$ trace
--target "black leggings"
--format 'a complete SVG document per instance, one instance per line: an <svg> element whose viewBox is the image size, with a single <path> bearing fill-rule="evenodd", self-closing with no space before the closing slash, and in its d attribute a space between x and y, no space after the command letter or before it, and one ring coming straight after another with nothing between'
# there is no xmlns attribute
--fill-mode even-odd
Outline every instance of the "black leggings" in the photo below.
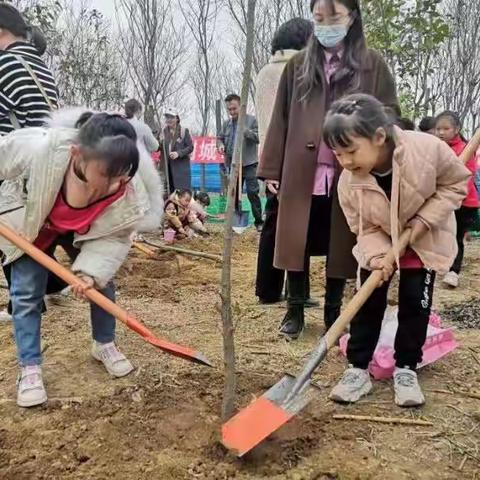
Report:
<svg viewBox="0 0 480 480"><path fill-rule="evenodd" d="M464 257L464 243L465 235L475 224L477 212L477 208L463 207L455 211L455 213L457 224L457 236L456 234L458 249L458 253L450 270L460 275Z"/></svg>
<svg viewBox="0 0 480 480"><path fill-rule="evenodd" d="M278 201L277 196L267 193L267 201L265 211L266 214L264 226L260 237L259 250L257 264L256 291L256 295L261 301L268 302L276 302L280 300L285 280L285 274L284 270L278 269L273 266L274 259L276 232L276 228L278 213Z"/></svg>
<svg viewBox="0 0 480 480"><path fill-rule="evenodd" d="M395 358L397 367L415 369L418 363L422 361L422 348L426 339L428 324L431 311L435 272L424 269L402 269L400 273L398 317L398 328L395 340ZM348 343L347 354L349 363L358 368L366 369L372 359L380 334L383 319L387 304L387 297L390 281L375 290L351 323L350 332L351 336ZM361 275L362 284L370 276L370 271L362 270Z"/></svg>

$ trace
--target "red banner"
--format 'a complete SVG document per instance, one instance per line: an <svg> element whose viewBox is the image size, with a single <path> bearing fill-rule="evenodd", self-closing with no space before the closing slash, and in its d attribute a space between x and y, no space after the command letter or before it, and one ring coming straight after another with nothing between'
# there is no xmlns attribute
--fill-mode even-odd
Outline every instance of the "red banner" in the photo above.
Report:
<svg viewBox="0 0 480 480"><path fill-rule="evenodd" d="M217 143L216 137L192 137L194 145L194 150L191 156L191 163L196 164L224 164L224 157L217 151L216 141ZM152 152L152 160L157 164L160 160L160 152Z"/></svg>
<svg viewBox="0 0 480 480"><path fill-rule="evenodd" d="M194 164L223 164L224 160L223 156L217 150L217 142L216 137L193 137L194 146L194 150L191 157L191 162Z"/></svg>

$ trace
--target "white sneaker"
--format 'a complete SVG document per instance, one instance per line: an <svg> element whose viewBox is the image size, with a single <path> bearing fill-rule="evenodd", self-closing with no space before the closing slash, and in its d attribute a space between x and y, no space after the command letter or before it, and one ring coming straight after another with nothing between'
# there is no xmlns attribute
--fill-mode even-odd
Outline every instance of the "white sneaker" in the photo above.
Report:
<svg viewBox="0 0 480 480"><path fill-rule="evenodd" d="M41 366L30 366L22 367L17 380L17 404L21 407L33 407L45 403L47 400L47 395L43 383Z"/></svg>
<svg viewBox="0 0 480 480"><path fill-rule="evenodd" d="M404 407L411 407L420 406L425 403L425 398L419 385L416 372L405 368L396 368L394 374L395 403L399 406Z"/></svg>
<svg viewBox="0 0 480 480"><path fill-rule="evenodd" d="M459 276L456 272L450 271L444 276L443 281L444 284L452 288L457 288L459 284Z"/></svg>
<svg viewBox="0 0 480 480"><path fill-rule="evenodd" d="M0 323L4 323L11 322L12 320L12 315L8 313L7 309L2 311L0 311Z"/></svg>
<svg viewBox="0 0 480 480"><path fill-rule="evenodd" d="M101 344L95 341L94 341L92 346L91 355L97 360L103 363L109 374L116 377L124 377L133 371L134 367L126 357L121 353L113 342L105 344Z"/></svg>
<svg viewBox="0 0 480 480"><path fill-rule="evenodd" d="M350 367L344 373L342 378L336 386L334 387L329 396L331 400L342 403L353 403L358 401L362 397L368 394L373 388L368 370Z"/></svg>

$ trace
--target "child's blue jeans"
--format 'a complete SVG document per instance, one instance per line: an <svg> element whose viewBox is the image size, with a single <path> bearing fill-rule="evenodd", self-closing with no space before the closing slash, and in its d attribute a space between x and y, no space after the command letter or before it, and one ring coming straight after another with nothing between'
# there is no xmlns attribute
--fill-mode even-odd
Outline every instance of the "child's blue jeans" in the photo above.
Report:
<svg viewBox="0 0 480 480"><path fill-rule="evenodd" d="M46 290L48 278L48 271L35 261L26 255L11 264L11 284L10 293L13 310L13 323L19 363L23 366L34 365L40 365L42 360L40 331L42 311L42 303ZM115 318L104 310L91 303L91 319L93 339L100 343L108 343L113 341L115 336ZM115 302L115 288L112 281L101 292L111 300Z"/></svg>

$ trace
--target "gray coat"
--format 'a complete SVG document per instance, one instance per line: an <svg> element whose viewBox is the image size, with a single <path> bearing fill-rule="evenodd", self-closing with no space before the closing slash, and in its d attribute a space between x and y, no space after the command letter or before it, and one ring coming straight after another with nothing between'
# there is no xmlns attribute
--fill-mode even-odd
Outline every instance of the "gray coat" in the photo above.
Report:
<svg viewBox="0 0 480 480"><path fill-rule="evenodd" d="M258 164L258 148L259 140L257 119L251 115L247 115L246 120L246 128L244 134L244 139L242 147L242 166L248 166ZM232 161L236 130L236 123L231 118L228 121L224 122L221 133L218 137L218 146L223 146L225 149L225 157L226 165L229 169Z"/></svg>
<svg viewBox="0 0 480 480"><path fill-rule="evenodd" d="M188 129L179 128L176 134L172 136L169 129L165 127L164 132L163 155L167 156L169 175L170 191L186 189L191 189L191 179L190 156L194 149L193 141ZM179 156L177 159L173 160L168 157L170 152L177 152Z"/></svg>

